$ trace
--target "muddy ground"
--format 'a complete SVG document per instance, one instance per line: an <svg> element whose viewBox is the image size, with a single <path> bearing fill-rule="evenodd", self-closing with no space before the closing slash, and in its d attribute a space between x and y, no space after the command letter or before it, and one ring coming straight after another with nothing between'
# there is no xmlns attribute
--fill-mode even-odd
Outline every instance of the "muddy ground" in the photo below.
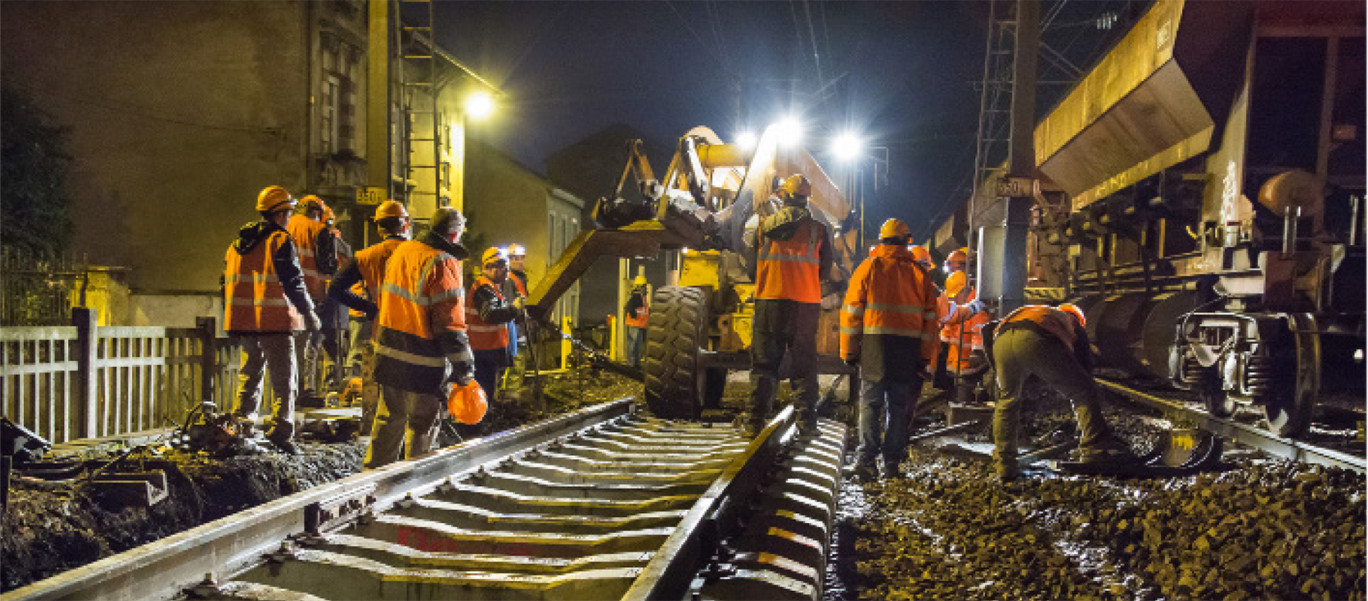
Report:
<svg viewBox="0 0 1368 601"><path fill-rule="evenodd" d="M0 590L7 591L267 502L360 472L366 448L364 440L335 444L299 442L300 455L294 458L271 451L222 459L162 446L139 450L126 461L136 465L138 458L165 461L171 496L151 508L122 508L101 502L83 482L51 482L19 478L12 483L0 543ZM494 401L483 423L465 430L466 437L486 435L598 403L638 394L641 384L610 373L587 369L548 377L544 389L544 401L538 403L529 392Z"/></svg>

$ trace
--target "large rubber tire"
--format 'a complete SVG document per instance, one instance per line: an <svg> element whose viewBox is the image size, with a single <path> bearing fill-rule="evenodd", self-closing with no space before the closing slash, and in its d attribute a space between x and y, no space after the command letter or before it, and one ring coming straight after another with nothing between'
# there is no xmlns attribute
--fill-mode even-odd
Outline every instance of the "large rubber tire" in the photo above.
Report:
<svg viewBox="0 0 1368 601"><path fill-rule="evenodd" d="M706 342L709 313L707 292L701 288L669 286L657 289L653 296L642 365L645 378L645 393L647 405L656 416L668 419L697 419L702 412L706 370L699 368L699 354Z"/></svg>

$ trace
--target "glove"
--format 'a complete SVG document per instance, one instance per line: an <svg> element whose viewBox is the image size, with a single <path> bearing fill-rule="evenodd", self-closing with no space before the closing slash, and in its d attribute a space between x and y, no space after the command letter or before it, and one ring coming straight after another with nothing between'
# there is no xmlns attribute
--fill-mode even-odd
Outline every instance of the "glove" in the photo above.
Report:
<svg viewBox="0 0 1368 601"><path fill-rule="evenodd" d="M321 331L322 325L320 318L317 316L316 312L311 310L304 313L305 329L309 332L317 332Z"/></svg>
<svg viewBox="0 0 1368 601"><path fill-rule="evenodd" d="M517 296L512 302L513 307L518 310L521 311L525 308L525 299L521 296Z"/></svg>
<svg viewBox="0 0 1368 601"><path fill-rule="evenodd" d="M984 303L980 299L975 299L966 304L967 308L972 312L970 313L976 314L984 311L985 307Z"/></svg>
<svg viewBox="0 0 1368 601"><path fill-rule="evenodd" d="M919 375L923 380L930 381L934 380L935 376L935 371L931 364L926 364L919 374Z"/></svg>

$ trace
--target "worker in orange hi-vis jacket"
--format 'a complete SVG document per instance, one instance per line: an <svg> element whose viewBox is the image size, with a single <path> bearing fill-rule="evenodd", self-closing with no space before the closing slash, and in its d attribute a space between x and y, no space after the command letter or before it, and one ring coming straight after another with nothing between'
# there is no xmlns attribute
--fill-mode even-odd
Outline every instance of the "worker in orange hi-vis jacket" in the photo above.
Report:
<svg viewBox="0 0 1368 601"><path fill-rule="evenodd" d="M384 239L356 253L353 260L342 266L329 287L328 295L349 307L353 313L349 328L351 351L349 355L349 386L361 389L362 417L361 432L369 434L379 402L380 388L374 379L376 357L373 336L373 323L379 309L378 305L386 264L398 246L408 239L411 226L410 217L402 204L393 200L387 200L378 206L372 219L384 235Z"/></svg>
<svg viewBox="0 0 1368 601"><path fill-rule="evenodd" d="M876 473L875 459L882 454L885 477L892 477L905 454L909 408L913 407L921 389L921 380L934 363L938 346L936 340L937 322L936 289L923 269L915 263L912 253L907 248L910 237L909 227L899 219L888 219L880 230L880 243L871 255L859 265L852 275L841 311L840 348L842 357L847 364L860 367L861 391L858 426L860 440L854 472L861 479L872 479Z"/></svg>
<svg viewBox="0 0 1368 601"><path fill-rule="evenodd" d="M1000 478L1010 480L1019 476L1016 439L1019 428L1021 392L1027 381L1034 378L1067 396L1073 403L1079 431L1079 459L1084 462L1129 462L1135 459L1126 444L1115 437L1102 416L1098 398L1099 390L1091 374L1092 359L1083 312L1070 303L1055 308L1037 305L1022 306L1009 314L986 336L986 351L994 366L999 392L993 417L994 467Z"/></svg>
<svg viewBox="0 0 1368 601"><path fill-rule="evenodd" d="M459 241L465 230L465 217L452 208L439 208L431 219L431 229L418 239L402 242L386 262L376 322L376 380L383 389L372 432L372 438L363 466L369 470L397 461L402 447L409 459L430 452L436 431L437 419L452 384L464 386L474 379L474 358L469 345L465 317L461 261L469 255Z"/></svg>
<svg viewBox="0 0 1368 601"><path fill-rule="evenodd" d="M760 432L771 409L778 382L779 368L786 354L790 357L791 379L800 430L806 434L815 434L818 428L814 410L819 392L816 368L817 350L816 336L820 312L822 274L829 273L833 262L829 230L823 223L813 218L807 203L813 187L806 177L795 174L782 181L777 193L783 204L777 212L761 220L754 241L756 275L755 279L751 382L752 388L746 426L748 435L754 436Z"/></svg>
<svg viewBox="0 0 1368 601"><path fill-rule="evenodd" d="M951 274L947 279L945 291L937 299L939 321L941 325L939 339L947 348L946 370L956 377L955 400L961 404L974 402L979 382L989 366L984 353L981 330L990 320L986 307L977 297L974 288L968 285L967 273L960 271Z"/></svg>
<svg viewBox="0 0 1368 601"><path fill-rule="evenodd" d="M226 251L223 277L225 330L241 342L242 350L236 416L246 418L257 412L261 402L264 370L269 369L272 380L274 420L266 436L284 453L297 453L292 441L294 429L293 412L297 397L296 360L294 331L318 332L321 327L313 302L307 293L295 243L284 227L296 202L282 186L269 186L259 193L255 208L263 218L240 229L238 237Z"/></svg>
<svg viewBox="0 0 1368 601"><path fill-rule="evenodd" d="M322 307L326 294L326 275L335 273L336 265L333 236L323 221L327 208L324 202L316 196L308 195L300 200L299 213L290 217L286 228L298 247L300 264L304 274L304 282L309 295L315 305ZM322 349L323 335L319 332L297 332L295 344L296 362L299 367L299 392L301 399L316 396L314 385L317 378L317 369L319 354Z"/></svg>

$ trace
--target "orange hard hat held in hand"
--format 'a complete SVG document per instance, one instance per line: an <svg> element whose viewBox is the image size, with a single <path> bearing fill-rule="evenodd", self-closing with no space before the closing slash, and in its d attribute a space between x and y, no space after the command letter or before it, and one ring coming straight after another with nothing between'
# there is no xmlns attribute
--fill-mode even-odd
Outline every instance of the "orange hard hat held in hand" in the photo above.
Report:
<svg viewBox="0 0 1368 601"><path fill-rule="evenodd" d="M472 380L466 384L453 386L447 400L448 411L457 422L468 425L478 424L488 411L488 403L485 393L476 381Z"/></svg>

